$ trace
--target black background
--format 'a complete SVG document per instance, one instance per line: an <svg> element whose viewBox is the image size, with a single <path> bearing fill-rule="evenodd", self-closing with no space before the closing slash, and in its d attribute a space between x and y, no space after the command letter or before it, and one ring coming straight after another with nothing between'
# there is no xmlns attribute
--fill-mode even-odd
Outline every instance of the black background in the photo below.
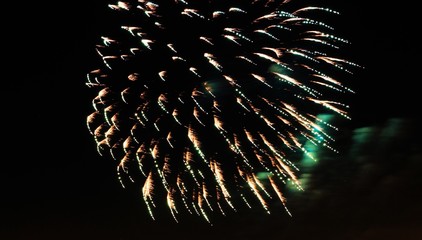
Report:
<svg viewBox="0 0 422 240"><path fill-rule="evenodd" d="M283 238L288 239L420 239L422 235L421 177L422 144L420 138L420 64L421 48L417 7L410 1L371 3L361 0L338 3L334 1L320 1L341 11L339 33L351 41L350 58L366 68L357 72L353 88L356 92L351 101L351 121L345 124L345 130L340 137L340 160L323 162L316 173L321 175L310 190L289 200L293 218L275 214L267 216L255 210L221 220L212 226L203 221L188 220L176 223L170 219L151 220L145 211L141 196L122 189L117 180L114 163L108 159L99 157L85 124L86 117L91 111L90 96L85 85L85 74L92 69L97 57L93 47L99 40L106 1L15 2L3 5L4 14L11 12L3 21L2 51L2 81L0 90L2 143L1 148L1 212L0 239L29 239L142 239L146 238L231 239ZM357 141L356 133L370 134L358 151L351 149Z"/></svg>

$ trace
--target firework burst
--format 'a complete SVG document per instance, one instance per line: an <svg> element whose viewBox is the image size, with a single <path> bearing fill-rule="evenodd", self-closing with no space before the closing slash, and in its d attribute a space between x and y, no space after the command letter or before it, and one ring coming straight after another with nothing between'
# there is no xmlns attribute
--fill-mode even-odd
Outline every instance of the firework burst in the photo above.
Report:
<svg viewBox="0 0 422 240"><path fill-rule="evenodd" d="M251 207L258 204L267 212L272 211L269 199L278 198L285 207L286 200L283 194L283 186L288 180L301 190L297 174L299 170L291 156L298 153L307 153L303 146L304 140L329 148L333 138L319 126L321 120L315 116L322 111L332 111L347 118L347 106L337 101L341 95L353 92L336 78L352 73L348 70L358 65L336 56L341 46L349 42L333 34L333 27L311 16L336 15L336 11L321 7L299 7L297 1L272 1L268 0L242 1L141 0L135 1L127 0L108 5L115 14L110 34L101 37L102 43L95 47L103 62L103 66L88 73L87 85L98 93L93 100L94 112L87 117L87 125L96 142L99 153L109 155L116 160L119 178L123 186L137 182L152 219L155 218L154 209L165 203L175 220L182 210L201 216L209 222L209 212L219 212L224 215L229 211L236 211L239 205ZM266 172L265 178L257 178L260 172Z"/></svg>

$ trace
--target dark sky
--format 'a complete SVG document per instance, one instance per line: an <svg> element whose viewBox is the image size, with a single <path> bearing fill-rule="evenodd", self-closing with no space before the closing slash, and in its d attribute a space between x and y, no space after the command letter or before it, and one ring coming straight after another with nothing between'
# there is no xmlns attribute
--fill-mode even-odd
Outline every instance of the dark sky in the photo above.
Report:
<svg viewBox="0 0 422 240"><path fill-rule="evenodd" d="M309 189L300 194L294 193L288 201L293 217L288 217L284 214L267 216L257 210L220 220L211 227L204 222L189 219L178 224L168 218L152 222L145 211L141 196L121 188L117 180L114 163L108 159L99 157L85 124L86 117L91 111L91 97L85 85L85 74L93 68L92 63L96 58L93 46L98 42L103 11L106 1L75 1L51 2L10 3L4 9L13 13L3 21L3 73L0 97L2 104L2 149L0 215L3 220L0 226L0 239L11 240L89 239L116 240L181 238L188 239L251 239L266 238L303 239L307 238L332 240L345 239L417 240L422 236L422 199L420 171L422 164L422 142L420 138L420 93L419 89L421 45L418 32L417 11L410 1L400 1L393 4L367 5L368 1L358 0L345 3L326 2L341 12L339 32L353 43L349 53L352 59L366 68L357 73L353 85L356 93L351 100L351 122L340 122L344 128L339 137L340 154L335 156L322 152L325 160L309 172Z"/></svg>

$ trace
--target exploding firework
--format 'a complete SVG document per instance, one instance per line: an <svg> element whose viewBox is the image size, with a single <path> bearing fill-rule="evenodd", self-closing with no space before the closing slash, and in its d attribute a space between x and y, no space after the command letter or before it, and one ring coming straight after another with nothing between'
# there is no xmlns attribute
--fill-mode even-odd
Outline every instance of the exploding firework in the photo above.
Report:
<svg viewBox="0 0 422 240"><path fill-rule="evenodd" d="M337 56L338 50L349 42L335 35L333 27L316 18L317 16L334 15L339 13L324 7L303 6L291 0L278 1L264 0L246 1L228 0L224 1L156 0L127 0L108 5L115 17L110 27L114 27L96 48L104 64L87 74L87 85L98 93L92 101L94 110L87 118L87 126L95 140L100 155L107 154L116 161L118 176L124 188L129 184L138 184L150 215L155 220L155 209L164 204L177 222L182 211L200 216L209 221L209 212L219 212L224 215L229 211L236 211L240 205L251 207L258 204L267 212L271 211L270 199L278 198L288 213L283 188L288 181L298 188L302 188L297 176L299 169L292 156L308 153L302 144L306 141L335 150L331 145L333 138L321 126L322 120L317 117L319 112L332 111L348 119L347 106L337 100L343 95L352 91L337 79L341 76L351 74L350 69L358 65ZM325 122L328 128L336 128Z"/></svg>

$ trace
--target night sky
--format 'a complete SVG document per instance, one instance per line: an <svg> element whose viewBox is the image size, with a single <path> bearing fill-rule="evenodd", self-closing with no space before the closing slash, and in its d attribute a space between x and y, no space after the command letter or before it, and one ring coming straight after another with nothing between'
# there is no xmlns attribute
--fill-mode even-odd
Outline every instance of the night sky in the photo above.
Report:
<svg viewBox="0 0 422 240"><path fill-rule="evenodd" d="M283 212L267 215L259 208L220 219L211 226L201 219L194 218L175 223L170 216L151 221L140 195L133 191L122 189L117 179L114 162L97 154L94 142L86 127L86 116L92 111L91 94L85 84L86 73L96 67L97 57L94 47L99 41L102 29L107 28L101 20L107 1L77 1L7 3L4 12L11 11L11 16L3 20L3 44L2 83L0 89L1 108L2 148L0 215L3 220L0 226L0 240L100 239L104 240L165 239L173 238L194 239L273 239L378 240L416 240L422 237L422 180L420 172L422 168L422 151L420 105L420 58L422 50L417 30L419 26L417 8L407 1L394 2L394 5L368 5L367 1L360 0L341 3L331 0L325 2L341 12L338 33L353 42L349 51L350 59L366 68L357 71L352 87L356 93L350 100L352 121L338 121L341 130L336 143L340 154L321 152L322 161L306 172L309 181L305 192L291 192L287 203L293 218Z"/></svg>

